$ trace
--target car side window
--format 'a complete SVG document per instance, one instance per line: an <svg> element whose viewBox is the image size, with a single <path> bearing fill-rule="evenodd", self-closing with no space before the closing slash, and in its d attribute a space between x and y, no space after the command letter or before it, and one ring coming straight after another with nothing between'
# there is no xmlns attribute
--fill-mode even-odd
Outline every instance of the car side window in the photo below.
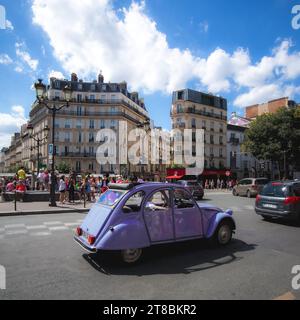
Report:
<svg viewBox="0 0 300 320"><path fill-rule="evenodd" d="M193 198L186 190L182 189L175 189L174 192L174 207L180 209L189 208L193 208L195 205Z"/></svg>
<svg viewBox="0 0 300 320"><path fill-rule="evenodd" d="M144 191L139 191L134 194L129 198L128 199L123 207L123 212L125 213L138 212L140 211L142 202L145 194Z"/></svg>
<svg viewBox="0 0 300 320"><path fill-rule="evenodd" d="M300 184L296 184L293 186L294 194L295 196L299 197L300 195Z"/></svg>
<svg viewBox="0 0 300 320"><path fill-rule="evenodd" d="M149 199L147 201L145 207L145 211L147 212L151 212L160 211L164 212L170 209L170 191L168 190L160 190L151 195Z"/></svg>

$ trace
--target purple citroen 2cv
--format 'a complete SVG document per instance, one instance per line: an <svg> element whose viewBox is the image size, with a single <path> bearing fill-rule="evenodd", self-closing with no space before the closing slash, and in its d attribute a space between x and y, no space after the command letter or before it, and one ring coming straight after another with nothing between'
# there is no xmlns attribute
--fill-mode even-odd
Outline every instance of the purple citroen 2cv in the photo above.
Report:
<svg viewBox="0 0 300 320"><path fill-rule="evenodd" d="M120 256L125 263L135 263L140 259L144 248L157 244L168 243L204 238L214 240L217 244L224 245L228 244L232 238L232 234L235 229L235 223L232 217L232 210L224 211L212 205L196 202L191 193L182 186L176 184L154 183L143 183L141 184L110 184L109 189L101 195L98 201L90 210L80 227L76 229L75 241L86 250L91 253L103 250L116 250L120 252Z"/></svg>

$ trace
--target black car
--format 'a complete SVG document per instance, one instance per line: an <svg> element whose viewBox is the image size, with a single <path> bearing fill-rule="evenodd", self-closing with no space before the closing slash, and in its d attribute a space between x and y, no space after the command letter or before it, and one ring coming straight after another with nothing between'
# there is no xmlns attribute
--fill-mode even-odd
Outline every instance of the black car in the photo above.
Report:
<svg viewBox="0 0 300 320"><path fill-rule="evenodd" d="M204 195L204 191L202 186L201 183L196 180L179 180L175 183L177 183L182 185L191 192L195 200L202 200Z"/></svg>
<svg viewBox="0 0 300 320"><path fill-rule="evenodd" d="M296 180L297 181L282 181L272 182L268 183L256 197L255 209L256 213L260 215L266 219L276 218L280 218L293 219L300 221L300 181Z"/></svg>

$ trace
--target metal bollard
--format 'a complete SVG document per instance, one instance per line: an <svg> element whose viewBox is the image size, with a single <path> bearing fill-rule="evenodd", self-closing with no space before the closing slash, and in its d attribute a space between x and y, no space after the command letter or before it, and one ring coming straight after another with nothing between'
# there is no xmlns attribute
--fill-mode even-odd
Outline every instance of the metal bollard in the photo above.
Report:
<svg viewBox="0 0 300 320"><path fill-rule="evenodd" d="M15 189L14 202L14 211L17 211L17 193Z"/></svg>

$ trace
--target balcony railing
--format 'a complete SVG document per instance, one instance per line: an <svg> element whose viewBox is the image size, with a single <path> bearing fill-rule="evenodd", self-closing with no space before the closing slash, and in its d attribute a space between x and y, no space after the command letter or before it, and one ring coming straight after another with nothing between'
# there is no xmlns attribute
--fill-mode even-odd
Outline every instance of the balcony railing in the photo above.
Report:
<svg viewBox="0 0 300 320"><path fill-rule="evenodd" d="M96 157L96 153L82 152L64 152L62 153L56 154L56 157L76 157L80 158L85 157L94 157L92 158Z"/></svg>
<svg viewBox="0 0 300 320"><path fill-rule="evenodd" d="M205 116L209 117L223 120L227 120L227 117L225 116L213 113L200 110L196 110L192 108L188 108L185 110L177 110L172 114L178 113L176 114L187 113L199 115Z"/></svg>

